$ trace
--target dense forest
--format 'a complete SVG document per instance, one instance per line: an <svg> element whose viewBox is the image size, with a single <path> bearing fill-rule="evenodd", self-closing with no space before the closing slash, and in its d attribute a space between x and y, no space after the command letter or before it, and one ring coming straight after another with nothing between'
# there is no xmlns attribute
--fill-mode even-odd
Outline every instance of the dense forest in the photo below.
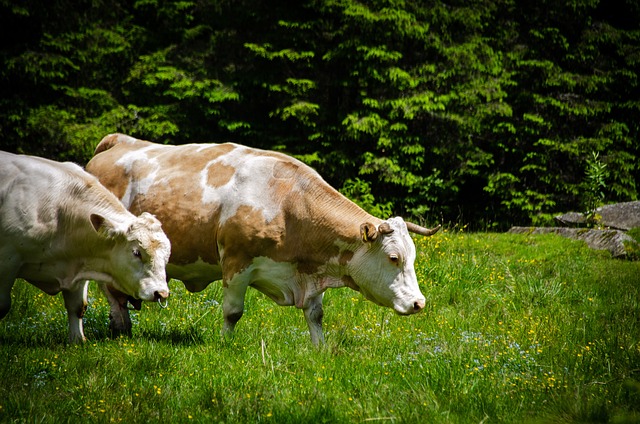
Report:
<svg viewBox="0 0 640 424"><path fill-rule="evenodd" d="M331 184L370 211L382 217L395 213L430 223L447 221L485 228L548 223L555 213L572 210L585 211L601 203L637 200L640 181L640 3L636 0L463 0L311 0L292 2L257 0L0 0L1 48L0 149L86 164L101 137L115 131L161 143L232 142L290 153L317 169Z"/></svg>

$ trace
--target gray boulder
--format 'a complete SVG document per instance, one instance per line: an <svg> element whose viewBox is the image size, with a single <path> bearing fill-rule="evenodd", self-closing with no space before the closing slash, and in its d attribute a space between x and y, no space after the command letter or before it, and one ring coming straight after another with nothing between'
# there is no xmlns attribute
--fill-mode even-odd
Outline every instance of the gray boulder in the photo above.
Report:
<svg viewBox="0 0 640 424"><path fill-rule="evenodd" d="M625 247L625 243L636 246L634 250L640 247L634 239L622 231L616 230L585 229L579 228L549 227L544 228L536 227L512 227L508 233L533 234L545 234L552 233L560 235L567 238L584 241L590 248L601 250L608 250L613 257L623 257L627 255L627 251Z"/></svg>
<svg viewBox="0 0 640 424"><path fill-rule="evenodd" d="M640 227L640 201L633 201L607 205L596 209L596 213L601 217L597 223L605 227L627 231L636 227ZM576 212L571 212L554 217L561 225L576 226L584 225L586 221L584 214Z"/></svg>

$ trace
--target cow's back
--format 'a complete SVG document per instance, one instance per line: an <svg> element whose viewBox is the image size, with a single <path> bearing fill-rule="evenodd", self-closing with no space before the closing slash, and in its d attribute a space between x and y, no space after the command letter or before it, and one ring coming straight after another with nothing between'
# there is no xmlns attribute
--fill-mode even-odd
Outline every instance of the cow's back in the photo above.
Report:
<svg viewBox="0 0 640 424"><path fill-rule="evenodd" d="M230 143L213 144L161 145L114 133L104 138L97 147L95 156L87 165L87 170L98 177L102 184L117 195L128 209L135 214L147 211L157 216L172 244L172 253L168 270L169 276L186 282L191 279L221 277L219 249L227 248L226 260L246 261L255 256L279 257L282 261L299 254L295 245L305 238L300 233L307 230L309 222L319 223L313 216L320 208L319 204L329 198L342 197L308 166L289 156ZM316 231L315 237L334 237L336 228L358 233L358 226L341 226L334 223L329 231ZM346 216L350 219L363 211L354 206L350 213L335 210L323 211L324 218L333 214ZM285 237L292 239L297 243L286 242ZM283 246L292 252L283 252Z"/></svg>
<svg viewBox="0 0 640 424"><path fill-rule="evenodd" d="M130 215L119 201L99 183L98 179L75 164L67 162L62 163L38 157L0 152L0 232L5 246L13 244L29 253L29 245L45 245L49 243L50 248L42 254L54 253L54 248L65 249L73 249L83 237L84 231L91 231L90 214L97 213L106 216L115 223L128 219Z"/></svg>
<svg viewBox="0 0 640 424"><path fill-rule="evenodd" d="M58 221L63 213L70 208L64 208L63 202L69 202L74 193L81 191L81 186L90 184L92 177L84 173L79 166L69 163L59 163L40 158L12 154L0 151L0 208L0 230L5 238L4 244L20 240L20 245L24 244L24 240L45 238L54 235L58 226Z"/></svg>
<svg viewBox="0 0 640 424"><path fill-rule="evenodd" d="M205 267L220 263L215 241L221 202L208 192L208 187L224 184L227 178L222 169L209 169L208 165L217 158L232 149L234 145L196 145L166 146L135 139L118 133L104 138L96 149L96 154L87 165L87 171L97 176L101 183L116 195L131 212L138 214L145 211L154 214L161 221L165 232L171 241L172 246L171 265L184 266L200 263ZM202 205L208 198L209 204Z"/></svg>

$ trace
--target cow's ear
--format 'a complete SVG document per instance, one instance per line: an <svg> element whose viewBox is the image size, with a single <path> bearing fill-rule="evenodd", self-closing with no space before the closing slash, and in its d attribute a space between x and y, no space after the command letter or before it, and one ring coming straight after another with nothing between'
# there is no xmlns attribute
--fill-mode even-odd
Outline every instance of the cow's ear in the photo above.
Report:
<svg viewBox="0 0 640 424"><path fill-rule="evenodd" d="M105 221L105 219L103 216L95 214L91 214L90 217L90 221L95 231L98 232L102 229Z"/></svg>
<svg viewBox="0 0 640 424"><path fill-rule="evenodd" d="M106 235L107 237L111 237L115 232L115 228L112 222L107 219L101 215L95 214L90 214L90 221L94 229L97 233Z"/></svg>
<svg viewBox="0 0 640 424"><path fill-rule="evenodd" d="M367 222L360 225L360 231L363 242L374 242L377 237L377 231L375 225L371 223Z"/></svg>

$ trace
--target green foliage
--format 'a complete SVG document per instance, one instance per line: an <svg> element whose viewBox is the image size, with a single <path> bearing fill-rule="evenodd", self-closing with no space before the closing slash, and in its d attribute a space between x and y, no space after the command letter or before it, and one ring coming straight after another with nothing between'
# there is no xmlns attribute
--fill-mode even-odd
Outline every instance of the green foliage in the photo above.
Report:
<svg viewBox="0 0 640 424"><path fill-rule="evenodd" d="M415 270L428 305L425 312L406 318L366 300L351 289L328 290L324 298L326 346L317 350L311 343L301 310L279 306L252 288L247 293L246 310L233 337L222 338L222 286L215 282L201 293L188 293L180 282L170 281L172 292L167 310L150 303L133 312L133 337L112 339L108 338L109 306L95 285L90 283L89 306L84 318L88 342L81 346L66 346L67 321L61 296L52 297L22 281L15 282L11 312L0 322L0 422L215 422L236 423L259 422L358 422L387 421L408 423L621 422L637 422L640 417L640 397L637 365L640 361L640 292L637 263L611 259L607 253L590 250L584 244L554 235L472 234L443 230L430 238L416 237L417 259Z"/></svg>
<svg viewBox="0 0 640 424"><path fill-rule="evenodd" d="M585 183L586 187L585 200L585 215L587 222L596 223L596 209L603 205L605 197L604 189L606 188L606 180L608 175L607 166L599 160L599 153L592 152L592 157L587 160L587 166L585 174Z"/></svg>
<svg viewBox="0 0 640 424"><path fill-rule="evenodd" d="M312 165L335 187L361 180L382 209L393 204L393 214L429 216L501 228L514 224L544 224L554 213L583 208L585 163L594 151L610 173L602 191L609 202L638 199L640 139L639 9L633 1L576 0L562 3L546 0L525 5L511 0L455 2L404 0L337 0L274 4L250 0L209 2L145 0L130 2L51 1L29 0L20 5L4 0L0 2L0 26L7 41L0 50L0 147L5 149L86 163L100 137L117 130L160 142L176 143L233 141L313 159Z"/></svg>
<svg viewBox="0 0 640 424"><path fill-rule="evenodd" d="M374 197L371 193L370 185L365 181L358 178L354 180L347 180L340 191L343 194L354 201L359 206L371 214L382 219L386 219L392 216L393 209L393 205L389 202L385 204L381 204L376 202Z"/></svg>

